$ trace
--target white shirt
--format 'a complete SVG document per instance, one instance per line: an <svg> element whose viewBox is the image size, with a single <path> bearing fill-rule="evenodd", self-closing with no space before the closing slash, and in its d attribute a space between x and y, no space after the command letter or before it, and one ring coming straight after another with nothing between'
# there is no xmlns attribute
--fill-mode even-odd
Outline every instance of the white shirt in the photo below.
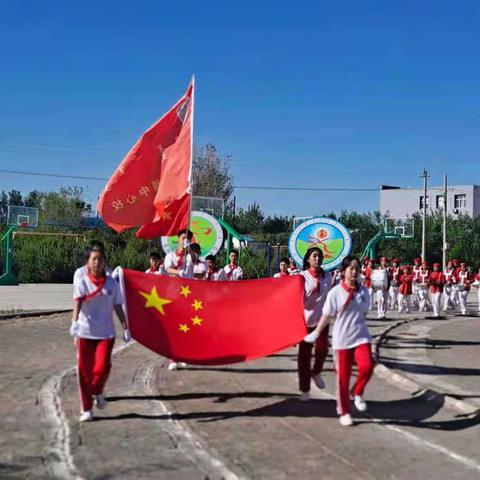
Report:
<svg viewBox="0 0 480 480"><path fill-rule="evenodd" d="M145 271L145 273L149 274L160 275L165 275L166 273L166 271L164 265L162 264L157 271L150 271L150 268Z"/></svg>
<svg viewBox="0 0 480 480"><path fill-rule="evenodd" d="M179 267L180 256L177 256L176 251L167 253L165 258L164 265L165 270L168 275L168 268L171 268L180 270L180 274L177 276L184 278L194 278L193 270L194 268L192 260L190 254L186 254L183 260L183 264Z"/></svg>
<svg viewBox="0 0 480 480"><path fill-rule="evenodd" d="M226 275L226 279L231 281L235 281L243 279L243 269L239 266L237 266L233 268L229 265L228 265L224 267L224 270Z"/></svg>
<svg viewBox="0 0 480 480"><path fill-rule="evenodd" d="M193 269L194 276L195 275L201 275L203 279L203 277L206 273L208 269L206 262L200 260L197 264L194 264Z"/></svg>
<svg viewBox="0 0 480 480"><path fill-rule="evenodd" d="M207 271L205 279L211 281L225 281L226 279L226 274L224 270L225 269L218 269L218 270L214 272L211 274L208 273L208 269Z"/></svg>
<svg viewBox="0 0 480 480"><path fill-rule="evenodd" d="M335 318L332 330L332 348L336 350L341 349L350 349L362 344L371 343L371 339L366 322L366 315L370 306L370 296L367 288L360 284L359 291L355 293L354 297L345 309L344 306L349 295L347 291L341 285L337 285L329 291L323 308L323 314Z"/></svg>
<svg viewBox="0 0 480 480"><path fill-rule="evenodd" d="M107 276L105 284L102 291L89 300L82 303L78 319L79 331L79 338L95 339L115 338L115 331L113 321L113 310L115 305L122 305L122 298L119 285L115 279L111 276ZM90 280L86 274L78 273L78 269L75 276L76 280L73 286L73 298L77 299L94 292L97 288Z"/></svg>
<svg viewBox="0 0 480 480"><path fill-rule="evenodd" d="M307 270L301 272L301 275L305 278L304 309L304 316L306 325L311 328L315 327L320 319L326 298L331 285L332 277L330 272L325 272L321 278L316 278Z"/></svg>

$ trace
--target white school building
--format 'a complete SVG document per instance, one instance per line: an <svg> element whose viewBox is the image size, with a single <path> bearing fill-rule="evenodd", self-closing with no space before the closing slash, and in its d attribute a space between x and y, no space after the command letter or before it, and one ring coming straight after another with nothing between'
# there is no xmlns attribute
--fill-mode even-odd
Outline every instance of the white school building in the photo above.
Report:
<svg viewBox="0 0 480 480"><path fill-rule="evenodd" d="M424 200L424 190L382 185L380 195L380 214L395 218L411 217L414 213L419 213L423 210ZM461 185L459 186L449 186L447 196L447 210L450 215L467 214L473 217L480 215L480 185ZM443 210L444 202L444 187L432 187L427 190L426 206L428 214Z"/></svg>

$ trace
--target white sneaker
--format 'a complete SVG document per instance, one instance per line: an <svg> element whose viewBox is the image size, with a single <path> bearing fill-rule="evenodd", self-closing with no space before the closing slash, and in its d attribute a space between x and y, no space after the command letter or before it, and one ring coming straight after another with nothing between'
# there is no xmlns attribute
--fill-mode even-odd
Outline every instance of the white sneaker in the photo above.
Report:
<svg viewBox="0 0 480 480"><path fill-rule="evenodd" d="M93 414L91 410L83 412L82 412L79 419L80 422L88 422L93 420Z"/></svg>
<svg viewBox="0 0 480 480"><path fill-rule="evenodd" d="M309 392L302 392L299 398L301 399L299 400L305 402L310 401L311 397Z"/></svg>
<svg viewBox="0 0 480 480"><path fill-rule="evenodd" d="M321 389L325 389L326 385L325 382L320 373L319 374L313 375L312 378L317 388Z"/></svg>
<svg viewBox="0 0 480 480"><path fill-rule="evenodd" d="M185 368L187 367L187 363L181 362L179 362L178 365L179 368Z"/></svg>
<svg viewBox="0 0 480 480"><path fill-rule="evenodd" d="M355 395L354 399L354 403L355 407L359 412L363 412L367 411L367 404L362 397L362 396Z"/></svg>
<svg viewBox="0 0 480 480"><path fill-rule="evenodd" d="M304 342L314 344L317 340L319 336L320 335L315 332L317 331L313 331L305 336L303 340Z"/></svg>
<svg viewBox="0 0 480 480"><path fill-rule="evenodd" d="M350 414L344 414L346 415L341 415L339 418L340 424L343 426L351 426L353 425L353 421Z"/></svg>
<svg viewBox="0 0 480 480"><path fill-rule="evenodd" d="M173 371L178 369L178 364L177 362L171 361L168 366L168 371Z"/></svg>
<svg viewBox="0 0 480 480"><path fill-rule="evenodd" d="M95 395L95 404L98 409L102 410L106 408L108 404L107 400L105 398L105 394Z"/></svg>

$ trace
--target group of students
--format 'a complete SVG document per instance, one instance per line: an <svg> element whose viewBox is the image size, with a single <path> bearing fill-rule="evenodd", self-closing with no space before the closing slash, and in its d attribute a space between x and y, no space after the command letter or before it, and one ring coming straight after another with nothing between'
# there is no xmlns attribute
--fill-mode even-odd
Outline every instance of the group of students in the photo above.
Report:
<svg viewBox="0 0 480 480"><path fill-rule="evenodd" d="M303 270L298 269L294 262L288 259L279 276L301 274L305 277L304 312L308 335L299 343L298 358L298 373L302 400L308 400L311 380L320 388L326 387L321 375L329 346L328 338L330 321L336 320L332 329L332 343L338 380L338 411L342 425L354 424L350 415L351 403L349 386L353 363L357 363L358 373L353 390L353 401L358 411L365 411L367 406L363 398L363 391L373 371L374 364L371 352L371 339L366 323L366 316L370 303L370 296L367 288L360 282L361 268L359 260L350 256L344 259L339 274L332 274L322 269L323 251L317 247L312 247L305 254ZM113 323L113 311L117 315L123 329L123 338L126 343L131 339L122 305L123 301L120 284L116 281L114 272L107 268L105 250L102 242L93 242L86 251L86 264L74 273L74 306L70 333L74 338L77 352L78 380L81 404L80 422L93 421L93 406L103 410L107 405L104 390L111 368L111 359L115 338L115 329ZM158 255L152 255L147 273L211 280L240 280L244 275L238 263L238 253L234 250L230 255L230 264L222 269L216 267L215 257L208 257L204 265L201 261L199 247L188 243L192 237L191 232L183 231L178 234L179 246L176 251L168 253L163 264ZM312 369L313 344L315 345L314 364ZM175 364L168 369L178 368Z"/></svg>
<svg viewBox="0 0 480 480"><path fill-rule="evenodd" d="M235 281L243 279L243 270L239 263L239 255L237 250L231 250L229 257L230 263L223 268L219 268L215 255L208 255L203 262L201 258L201 246L197 243L190 243L193 237L192 231L187 230L183 230L178 233L178 248L168 253L163 261L160 254L156 252L152 252L149 259L150 265L145 273L164 275L176 276L184 278L192 278L213 281Z"/></svg>
<svg viewBox="0 0 480 480"><path fill-rule="evenodd" d="M363 282L370 292L372 301L369 309L374 309L374 298L376 298L378 318L385 318L387 309L397 310L401 313L415 310L421 312L433 310L433 316L438 317L449 309L458 309L462 315L467 315L467 299L472 286L476 286L478 290L478 308L480 313L480 268L476 274L471 272L466 263L455 260L449 261L443 272L440 263L433 263L432 269L427 261L423 261L419 258L414 259L414 266L405 265L401 267L399 259L393 259L390 264L386 257L381 257L378 264L372 259L365 258L362 267Z"/></svg>

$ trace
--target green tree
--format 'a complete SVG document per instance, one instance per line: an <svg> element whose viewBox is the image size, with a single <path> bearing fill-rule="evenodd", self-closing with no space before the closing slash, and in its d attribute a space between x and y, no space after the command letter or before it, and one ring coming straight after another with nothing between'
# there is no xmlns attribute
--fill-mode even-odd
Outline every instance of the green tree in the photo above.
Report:
<svg viewBox="0 0 480 480"><path fill-rule="evenodd" d="M8 204L12 206L23 206L24 202L23 203L23 198L21 192L17 190L12 190L8 192Z"/></svg>
<svg viewBox="0 0 480 480"><path fill-rule="evenodd" d="M255 202L244 209L240 209L235 219L235 226L240 233L246 234L257 233L262 232L265 217L259 205Z"/></svg>
<svg viewBox="0 0 480 480"><path fill-rule="evenodd" d="M230 198L233 191L233 180L230 168L231 156L221 156L213 144L208 144L194 150L192 169L193 189L193 195L208 197L221 197L226 203Z"/></svg>

